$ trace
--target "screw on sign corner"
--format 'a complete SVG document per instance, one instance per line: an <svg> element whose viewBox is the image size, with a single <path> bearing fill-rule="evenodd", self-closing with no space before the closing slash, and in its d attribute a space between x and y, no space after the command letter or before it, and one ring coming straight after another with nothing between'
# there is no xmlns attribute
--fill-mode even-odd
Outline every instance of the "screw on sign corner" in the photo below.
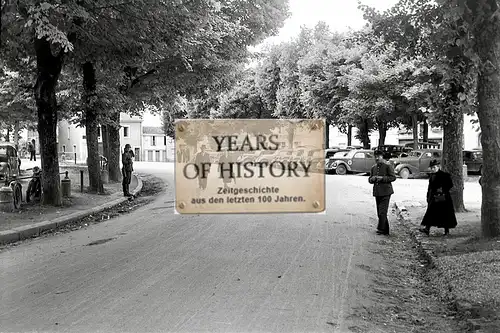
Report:
<svg viewBox="0 0 500 333"><path fill-rule="evenodd" d="M320 203L318 201L314 201L313 203L313 207L317 209L318 208L320 207Z"/></svg>
<svg viewBox="0 0 500 333"><path fill-rule="evenodd" d="M178 206L180 209L184 209L185 207L185 203L181 202L181 204L180 202Z"/></svg>
<svg viewBox="0 0 500 333"><path fill-rule="evenodd" d="M184 126L182 124L178 126L178 130L181 132L185 131L184 130Z"/></svg>

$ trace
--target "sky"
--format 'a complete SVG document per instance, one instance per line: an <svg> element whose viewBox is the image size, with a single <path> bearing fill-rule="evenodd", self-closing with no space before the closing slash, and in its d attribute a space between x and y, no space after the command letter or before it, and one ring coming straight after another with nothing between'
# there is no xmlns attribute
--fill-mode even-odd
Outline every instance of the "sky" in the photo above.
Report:
<svg viewBox="0 0 500 333"><path fill-rule="evenodd" d="M259 50L264 44L272 44L287 41L298 35L301 26L314 27L319 21L323 21L327 23L332 31L344 32L350 29L357 30L363 27L365 23L362 12L357 7L358 5L357 0L289 0L291 16L286 20L284 25L280 30L277 36L273 36L267 39L260 45L252 50ZM361 0L362 3L383 11L396 4L398 0ZM150 115L145 115L143 126L159 126L158 118Z"/></svg>

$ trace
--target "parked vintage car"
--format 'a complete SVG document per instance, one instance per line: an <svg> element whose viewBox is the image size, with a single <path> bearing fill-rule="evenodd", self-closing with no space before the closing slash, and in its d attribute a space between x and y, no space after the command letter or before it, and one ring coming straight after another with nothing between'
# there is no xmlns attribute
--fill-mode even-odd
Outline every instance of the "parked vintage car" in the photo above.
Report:
<svg viewBox="0 0 500 333"><path fill-rule="evenodd" d="M344 175L348 173L363 173L370 172L372 166L375 164L373 150L352 150L344 154L344 156L340 157L331 159L332 161L328 166L327 170L334 170L336 174L340 175Z"/></svg>
<svg viewBox="0 0 500 333"><path fill-rule="evenodd" d="M401 178L406 179L410 177L410 175L418 175L424 173L428 173L430 161L434 159L441 161L442 157L442 151L438 149L419 149L410 152L407 157L402 157L398 158L393 161L395 169L396 176L400 176Z"/></svg>
<svg viewBox="0 0 500 333"><path fill-rule="evenodd" d="M20 173L20 161L15 145L7 142L2 142L0 145L0 183L4 183L7 181L12 179L12 177L18 177Z"/></svg>
<svg viewBox="0 0 500 333"><path fill-rule="evenodd" d="M467 170L468 172L477 173L481 173L482 171L483 158L482 155L482 150L477 149L475 150L464 150L463 153L463 160L465 165L467 165Z"/></svg>

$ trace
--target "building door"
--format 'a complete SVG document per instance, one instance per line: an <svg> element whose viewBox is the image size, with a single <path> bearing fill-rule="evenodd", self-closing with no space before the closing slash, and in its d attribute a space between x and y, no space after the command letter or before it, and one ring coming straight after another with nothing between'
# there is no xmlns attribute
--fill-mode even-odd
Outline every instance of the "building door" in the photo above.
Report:
<svg viewBox="0 0 500 333"><path fill-rule="evenodd" d="M153 152L154 151L150 150L148 152L148 157L147 161L149 162L153 161Z"/></svg>
<svg viewBox="0 0 500 333"><path fill-rule="evenodd" d="M155 150L155 160L156 162L160 162L161 161L160 152L158 149L156 152Z"/></svg>
<svg viewBox="0 0 500 333"><path fill-rule="evenodd" d="M140 161L140 148L134 148L134 153L135 157L134 160L136 161Z"/></svg>

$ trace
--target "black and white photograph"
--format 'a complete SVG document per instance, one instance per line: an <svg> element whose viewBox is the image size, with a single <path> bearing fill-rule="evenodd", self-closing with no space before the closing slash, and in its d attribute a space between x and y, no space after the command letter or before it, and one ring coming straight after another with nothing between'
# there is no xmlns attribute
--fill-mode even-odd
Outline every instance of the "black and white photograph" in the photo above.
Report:
<svg viewBox="0 0 500 333"><path fill-rule="evenodd" d="M0 311L0 332L142 333L151 332L392 333L500 333L500 0L0 0Z"/></svg>

